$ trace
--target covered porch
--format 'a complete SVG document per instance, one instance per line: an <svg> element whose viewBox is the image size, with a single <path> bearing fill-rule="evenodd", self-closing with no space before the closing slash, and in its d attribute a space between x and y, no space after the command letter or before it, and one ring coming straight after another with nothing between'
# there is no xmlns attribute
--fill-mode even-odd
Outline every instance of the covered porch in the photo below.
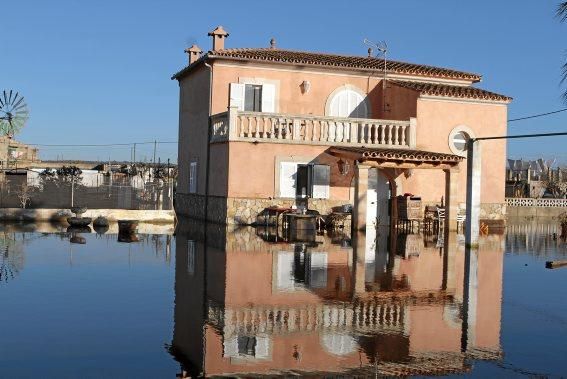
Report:
<svg viewBox="0 0 567 379"><path fill-rule="evenodd" d="M460 156L446 153L431 152L412 149L363 147L349 146L335 146L329 149L329 154L341 159L354 162L354 193L353 216L353 232L366 230L367 221L375 216L367 214L369 209L369 201L371 201L367 195L369 187L369 170L375 168L389 180L391 202L390 225L398 220L398 212L397 195L399 195L396 180L401 175L407 174L416 169L423 169L444 170L445 182L438 185L445 185L444 199L445 217L445 227L451 230L457 230L458 198L458 180L459 164L464 158Z"/></svg>

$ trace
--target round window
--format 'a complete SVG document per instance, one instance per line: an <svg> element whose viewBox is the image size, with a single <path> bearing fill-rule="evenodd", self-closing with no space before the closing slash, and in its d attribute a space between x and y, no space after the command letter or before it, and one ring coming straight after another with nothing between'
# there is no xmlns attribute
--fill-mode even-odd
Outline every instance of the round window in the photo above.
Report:
<svg viewBox="0 0 567 379"><path fill-rule="evenodd" d="M466 144L470 137L469 136L466 132L460 131L461 132L457 132L453 138L453 144L456 149L464 152L466 149Z"/></svg>
<svg viewBox="0 0 567 379"><path fill-rule="evenodd" d="M453 129L449 135L448 141L450 150L456 155L465 156L467 152L467 143L470 139L474 137L473 131L469 128L465 126L458 126Z"/></svg>

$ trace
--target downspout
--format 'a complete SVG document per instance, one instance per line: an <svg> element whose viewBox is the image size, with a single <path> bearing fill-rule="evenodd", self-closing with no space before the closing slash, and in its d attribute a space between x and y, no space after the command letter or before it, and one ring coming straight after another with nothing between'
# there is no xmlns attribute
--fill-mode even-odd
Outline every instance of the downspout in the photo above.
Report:
<svg viewBox="0 0 567 379"><path fill-rule="evenodd" d="M210 151L211 131L212 127L211 123L212 109L212 96L213 74L213 67L205 61L204 64L210 71L209 84L209 107L208 111L207 132L207 136L206 163L206 167L205 190L205 199L204 218L206 222L208 218L208 209L209 191L210 161Z"/></svg>

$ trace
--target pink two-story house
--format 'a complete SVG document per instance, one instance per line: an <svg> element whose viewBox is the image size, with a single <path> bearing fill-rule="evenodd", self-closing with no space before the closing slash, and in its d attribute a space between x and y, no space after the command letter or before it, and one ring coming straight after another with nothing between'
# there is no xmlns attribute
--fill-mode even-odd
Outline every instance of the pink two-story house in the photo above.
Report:
<svg viewBox="0 0 567 379"><path fill-rule="evenodd" d="M359 229L370 223L383 224L396 217L394 197L407 192L421 197L423 205L445 203L450 226L454 228L457 211L464 207L466 183L466 142L468 138L506 134L507 106L512 98L474 87L482 78L478 74L418 64L383 60L369 56L350 56L279 49L273 39L268 48L225 48L225 42L229 35L221 26L209 33L213 41L212 49L204 54L195 44L188 50L190 64L173 76L180 85L179 144L179 174L175 208L180 214L225 224L251 224L264 209L271 206L289 206L308 198L308 207L326 215L335 207L350 204L354 207L355 226ZM482 153L481 219L505 219L504 195L506 146L503 140L484 142Z"/></svg>

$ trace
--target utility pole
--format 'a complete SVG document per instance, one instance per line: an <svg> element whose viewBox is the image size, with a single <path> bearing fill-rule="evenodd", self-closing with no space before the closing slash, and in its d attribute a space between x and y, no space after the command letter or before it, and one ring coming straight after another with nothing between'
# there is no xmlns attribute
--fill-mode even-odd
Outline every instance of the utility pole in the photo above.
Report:
<svg viewBox="0 0 567 379"><path fill-rule="evenodd" d="M136 143L134 143L133 146L133 162L136 163Z"/></svg>
<svg viewBox="0 0 567 379"><path fill-rule="evenodd" d="M153 157L153 163L155 167L156 159L156 152L157 144L157 140L154 140L154 144Z"/></svg>

